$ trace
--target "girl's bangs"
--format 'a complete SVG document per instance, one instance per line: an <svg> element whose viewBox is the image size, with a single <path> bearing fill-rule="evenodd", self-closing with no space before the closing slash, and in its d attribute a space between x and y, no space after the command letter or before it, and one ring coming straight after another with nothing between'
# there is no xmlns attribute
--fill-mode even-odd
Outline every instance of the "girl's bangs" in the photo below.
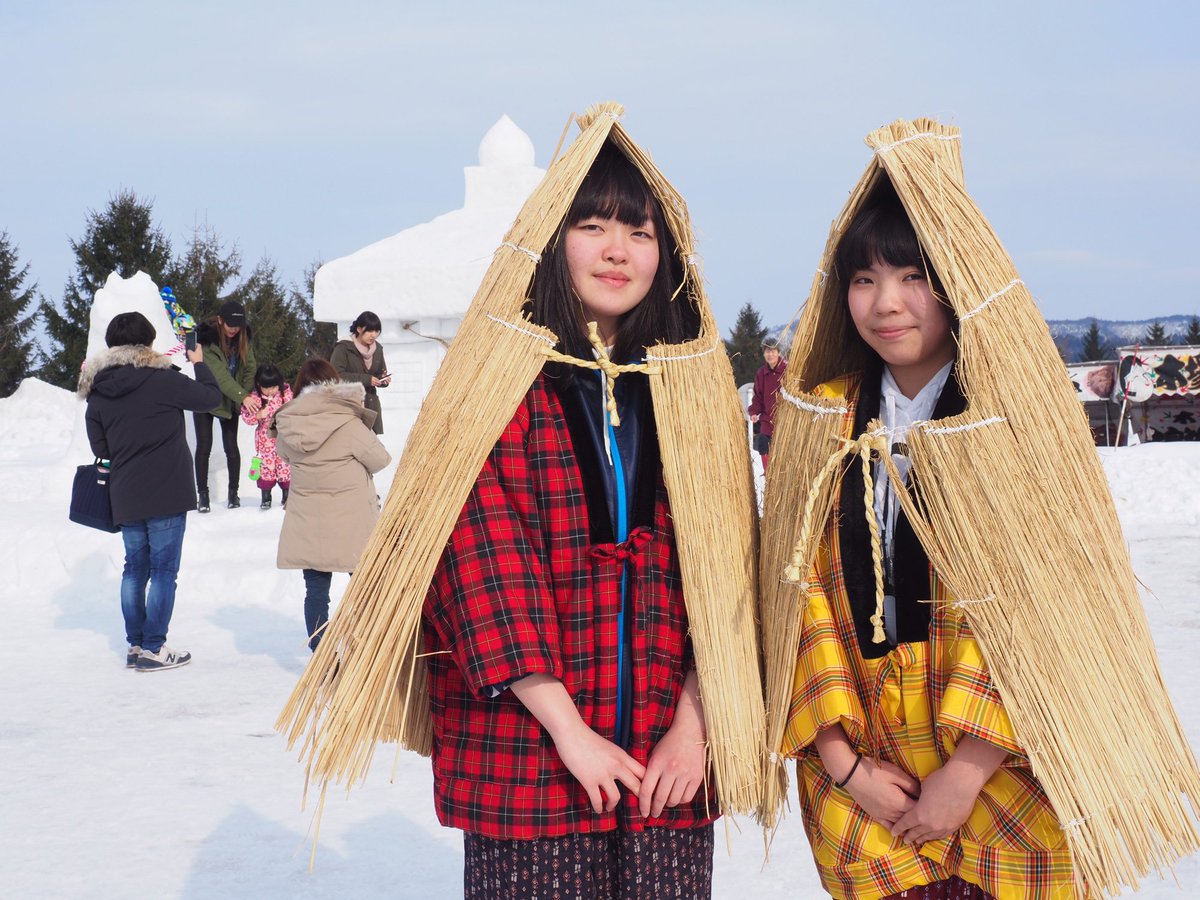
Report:
<svg viewBox="0 0 1200 900"><path fill-rule="evenodd" d="M580 187L567 218L571 224L593 217L615 219L628 226L640 226L653 216L655 202L648 185L639 171L620 151L607 144L599 154Z"/></svg>
<svg viewBox="0 0 1200 900"><path fill-rule="evenodd" d="M877 261L896 267L927 265L914 229L899 201L863 210L845 234L837 249L837 260L840 277L847 278L855 271L871 267Z"/></svg>

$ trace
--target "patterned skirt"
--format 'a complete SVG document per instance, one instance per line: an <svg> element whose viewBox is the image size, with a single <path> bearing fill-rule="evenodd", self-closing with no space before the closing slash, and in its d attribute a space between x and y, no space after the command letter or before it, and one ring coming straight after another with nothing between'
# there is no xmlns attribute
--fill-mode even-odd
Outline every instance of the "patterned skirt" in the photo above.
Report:
<svg viewBox="0 0 1200 900"><path fill-rule="evenodd" d="M526 840L501 840L464 832L464 897L468 900L600 900L605 897L626 900L704 900L711 896L714 837L713 825L687 829L649 828L643 831L615 831Z"/></svg>

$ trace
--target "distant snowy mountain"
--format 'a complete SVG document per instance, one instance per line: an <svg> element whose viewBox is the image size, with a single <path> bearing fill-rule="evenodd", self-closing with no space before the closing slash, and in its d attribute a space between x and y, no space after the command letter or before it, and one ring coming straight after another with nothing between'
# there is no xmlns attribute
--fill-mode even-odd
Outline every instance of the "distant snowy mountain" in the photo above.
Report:
<svg viewBox="0 0 1200 900"><path fill-rule="evenodd" d="M1142 342L1148 330L1156 320L1162 325L1167 337L1167 343L1179 343L1186 334L1192 315L1177 315L1163 318L1132 321L1116 321L1096 319L1104 345L1113 348L1134 345ZM1052 336L1065 350L1070 361L1078 360L1081 353L1084 336L1090 329L1093 317L1075 320L1048 320L1048 325ZM1115 353L1109 355L1115 359Z"/></svg>

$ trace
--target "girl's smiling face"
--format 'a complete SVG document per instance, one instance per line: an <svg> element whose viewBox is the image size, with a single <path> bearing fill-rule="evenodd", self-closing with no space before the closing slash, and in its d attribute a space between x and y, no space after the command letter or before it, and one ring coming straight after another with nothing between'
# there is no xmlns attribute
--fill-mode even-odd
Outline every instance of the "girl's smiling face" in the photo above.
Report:
<svg viewBox="0 0 1200 900"><path fill-rule="evenodd" d="M592 216L569 226L565 236L565 256L572 286L583 306L587 321L597 321L602 339L611 344L617 333L621 317L637 306L647 295L657 272L659 261L659 245L654 226L649 217L638 226L627 225L616 218Z"/></svg>
<svg viewBox="0 0 1200 900"><path fill-rule="evenodd" d="M887 364L903 393L911 399L947 363L955 358L956 347L950 310L935 297L924 268L917 266L895 266L877 259L867 268L855 270L850 276L847 296L850 314L859 335Z"/></svg>

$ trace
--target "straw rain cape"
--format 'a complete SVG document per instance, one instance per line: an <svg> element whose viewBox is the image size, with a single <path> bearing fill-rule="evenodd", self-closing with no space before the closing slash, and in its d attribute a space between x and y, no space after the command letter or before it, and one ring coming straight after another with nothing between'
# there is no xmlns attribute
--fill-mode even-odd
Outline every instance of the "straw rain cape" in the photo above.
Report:
<svg viewBox="0 0 1200 900"><path fill-rule="evenodd" d="M1165 691L1116 512L1078 400L1039 311L996 236L964 187L958 129L919 119L882 128L866 137L875 154L834 224L797 331L778 406L763 521L761 569L769 748L780 748L787 719L809 568L815 558L843 472L859 458L834 461L844 409L811 393L819 384L863 368L864 359L847 354L846 335L853 331L835 264L837 243L879 179L890 179L942 283L959 322L959 380L969 407L959 416L913 426L908 437L913 476L921 492L900 491L904 512L983 650L996 689L1069 842L1078 893L1113 894L1152 871L1162 871L1200 846L1196 824L1200 787L1195 759ZM766 806L783 802L779 795L768 795ZM780 782L767 778L768 794Z"/></svg>
<svg viewBox="0 0 1200 900"><path fill-rule="evenodd" d="M762 794L764 716L756 621L756 511L739 399L696 263L693 234L684 201L618 123L623 108L611 103L592 107L578 121L581 132L524 205L489 268L411 431L381 518L324 637L276 723L292 747L299 743L309 782L351 784L365 776L378 741L392 741L427 756L432 749L425 663L419 657L421 611L430 583L451 530L488 455L559 339L551 331L528 320L522 312L541 253L554 237L601 146L609 140L637 166L660 203L683 262L684 282L673 302L696 304L701 320L698 337L686 343L648 347L647 361L665 480L675 522L687 608L708 733L708 751L722 812L754 812Z"/></svg>

